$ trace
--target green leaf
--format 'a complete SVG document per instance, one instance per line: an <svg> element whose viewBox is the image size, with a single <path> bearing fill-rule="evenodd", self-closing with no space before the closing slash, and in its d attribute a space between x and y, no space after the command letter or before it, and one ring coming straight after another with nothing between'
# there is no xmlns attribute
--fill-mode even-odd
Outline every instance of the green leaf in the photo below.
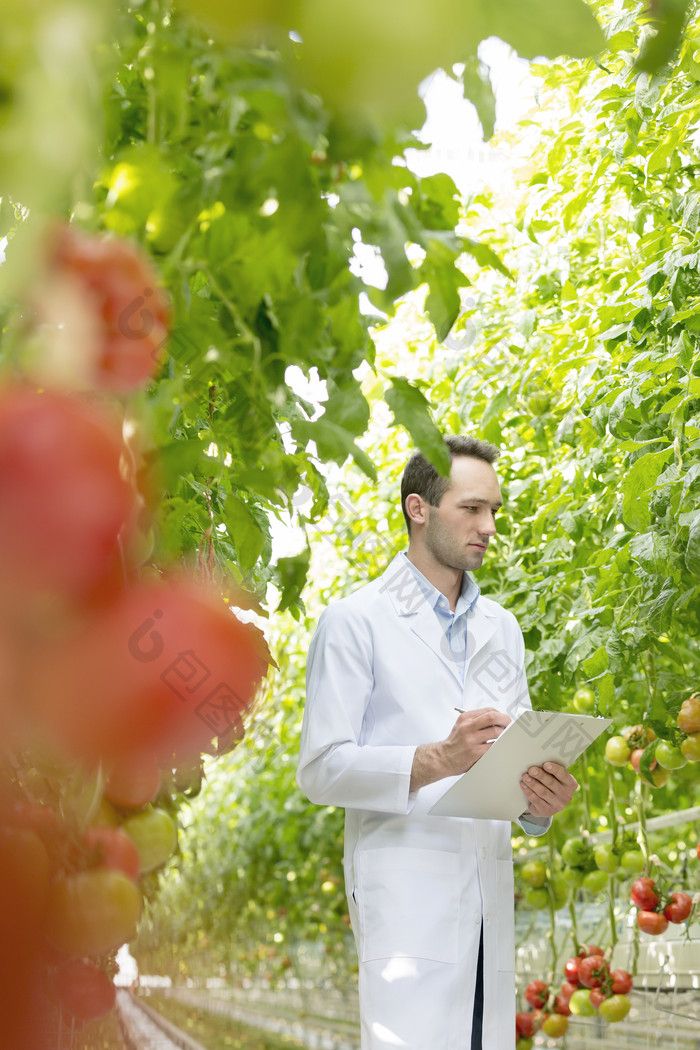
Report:
<svg viewBox="0 0 700 1050"><path fill-rule="evenodd" d="M563 55L582 58L597 54L605 47L605 37L590 8L581 0L556 0L556 4L548 0L483 0L484 12L485 35L495 35L509 43L522 57L531 58L542 56L553 58Z"/></svg>
<svg viewBox="0 0 700 1050"><path fill-rule="evenodd" d="M350 455L362 471L373 480L377 479L376 469L367 455L354 441L354 436L344 427L322 416L315 421L293 420L291 424L292 437L305 448L309 441L315 441L320 459L333 461L342 466Z"/></svg>
<svg viewBox="0 0 700 1050"><path fill-rule="evenodd" d="M700 515L698 515L691 526L685 553L685 563L689 571L695 575L700 577Z"/></svg>
<svg viewBox="0 0 700 1050"><path fill-rule="evenodd" d="M673 456L673 448L669 447L658 452L648 453L637 459L627 473L623 483L623 520L629 527L641 532L647 528L652 518L647 493L652 489L665 465Z"/></svg>
<svg viewBox="0 0 700 1050"><path fill-rule="evenodd" d="M433 464L440 474L446 477L450 474L451 458L441 433L432 420L429 404L422 392L403 377L391 377L391 387L385 392L385 399L393 413L395 423L405 427L417 447Z"/></svg>
<svg viewBox="0 0 700 1050"><path fill-rule="evenodd" d="M608 669L608 656L606 647L601 645L588 657L582 663L582 668L588 679L596 678Z"/></svg>
<svg viewBox="0 0 700 1050"><path fill-rule="evenodd" d="M488 69L476 56L466 59L464 71L461 78L464 86L464 96L474 105L481 123L484 140L487 141L493 135L496 115L496 103Z"/></svg>
<svg viewBox="0 0 700 1050"><path fill-rule="evenodd" d="M235 550L237 560L242 570L246 572L252 568L261 554L269 538L263 531L253 511L235 494L231 493L226 498L224 508L224 519L227 529Z"/></svg>
<svg viewBox="0 0 700 1050"><path fill-rule="evenodd" d="M297 605L306 582L311 553L308 547L298 555L280 558L277 563L275 574L281 593L280 601L277 607L277 612L281 612Z"/></svg>
<svg viewBox="0 0 700 1050"><path fill-rule="evenodd" d="M488 246L480 242L470 238L461 238L462 249L476 260L481 266L494 268L506 277L512 277L511 273L495 252Z"/></svg>
<svg viewBox="0 0 700 1050"><path fill-rule="evenodd" d="M672 60L680 44L688 15L694 6L693 0L656 0L652 7L656 29L655 33L648 35L645 39L636 62L636 67L643 72L655 73Z"/></svg>

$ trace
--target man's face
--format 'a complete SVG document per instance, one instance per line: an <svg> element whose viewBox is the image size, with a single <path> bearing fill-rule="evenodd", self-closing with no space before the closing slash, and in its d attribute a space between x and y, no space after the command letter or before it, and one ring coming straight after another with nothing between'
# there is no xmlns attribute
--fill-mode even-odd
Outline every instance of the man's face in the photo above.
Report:
<svg viewBox="0 0 700 1050"><path fill-rule="evenodd" d="M495 515L502 502L500 489L495 471L489 463L471 456L458 456L453 459L449 486L437 508L426 504L426 527L424 537L425 546L438 563L451 568L463 570L475 570L481 566L488 543L496 532Z"/></svg>

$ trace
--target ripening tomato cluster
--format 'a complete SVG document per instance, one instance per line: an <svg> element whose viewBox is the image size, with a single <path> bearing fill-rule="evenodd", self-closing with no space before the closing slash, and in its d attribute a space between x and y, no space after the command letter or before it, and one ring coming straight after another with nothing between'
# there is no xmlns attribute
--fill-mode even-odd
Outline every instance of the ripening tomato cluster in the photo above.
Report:
<svg viewBox="0 0 700 1050"><path fill-rule="evenodd" d="M606 742L605 757L613 766L625 766L629 763L643 782L655 787L665 786L672 771L682 768L689 762L700 762L700 693L695 693L682 702L677 718L676 727L667 727L667 738L658 739L656 733L651 727L640 724L629 727L620 734L612 736Z"/></svg>
<svg viewBox="0 0 700 1050"><path fill-rule="evenodd" d="M201 774L201 754L227 751L243 736L243 719L270 664L262 632L236 618L219 594L184 571L144 569L143 537L150 526L154 493L143 489L143 453L130 442L129 406L115 398L146 384L157 366L167 325L167 305L149 265L132 245L63 228L50 239L37 316L39 330L23 358L24 374L0 385L0 791L0 942L7 960L0 962L0 1010L3 1016L3 1046L15 1050L41 1043L32 1027L47 995L72 1017L87 1021L112 1007L114 951L135 935L142 907L143 876L163 864L177 847L177 830L170 811L173 792Z"/></svg>
<svg viewBox="0 0 700 1050"><path fill-rule="evenodd" d="M636 919L637 924L642 931L651 935L660 935L668 929L669 922L679 924L687 921L693 910L693 899L690 894L683 891L664 893L655 880L650 877L642 877L633 882L630 891L631 902L638 908Z"/></svg>
<svg viewBox="0 0 700 1050"><path fill-rule="evenodd" d="M561 876L570 887L579 888L593 895L600 893L607 888L610 876L625 878L641 872L644 867L644 856L633 836L621 836L615 845L608 843L593 843L584 838L574 837L567 839L560 850L564 866Z"/></svg>
<svg viewBox="0 0 700 1050"><path fill-rule="evenodd" d="M516 1050L530 1050L535 1033L541 1030L551 1038L557 1038L567 1033L570 1016L592 1016L596 1014L608 1022L618 1022L628 1015L631 1006L628 994L633 986L632 976L623 969L611 970L601 948L593 944L582 946L578 955L567 960L564 969L564 978L559 991L551 990L547 983L541 980L530 981L524 994L531 1010L516 1013Z"/></svg>

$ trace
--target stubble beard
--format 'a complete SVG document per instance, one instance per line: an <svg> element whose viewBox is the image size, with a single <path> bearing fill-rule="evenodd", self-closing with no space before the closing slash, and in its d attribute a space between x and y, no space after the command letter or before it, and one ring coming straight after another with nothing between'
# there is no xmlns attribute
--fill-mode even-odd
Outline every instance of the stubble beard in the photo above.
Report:
<svg viewBox="0 0 700 1050"><path fill-rule="evenodd" d="M444 567L462 571L473 571L481 567L483 560L484 552L479 552L461 544L445 530L437 517L431 512L427 525L425 535L425 546L437 563Z"/></svg>

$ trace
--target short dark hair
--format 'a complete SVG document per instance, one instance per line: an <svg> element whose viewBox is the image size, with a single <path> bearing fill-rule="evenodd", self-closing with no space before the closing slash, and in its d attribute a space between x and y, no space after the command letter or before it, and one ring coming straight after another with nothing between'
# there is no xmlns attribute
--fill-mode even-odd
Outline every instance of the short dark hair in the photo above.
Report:
<svg viewBox="0 0 700 1050"><path fill-rule="evenodd" d="M401 483L401 505L409 536L411 529L411 522L406 510L406 500L408 495L417 494L432 506L439 506L442 497L449 486L450 479L439 474L431 462L420 452L415 452L408 461L403 473ZM500 449L488 442L475 438L457 435L444 438L452 459L459 456L469 456L480 459L492 465L500 454Z"/></svg>

